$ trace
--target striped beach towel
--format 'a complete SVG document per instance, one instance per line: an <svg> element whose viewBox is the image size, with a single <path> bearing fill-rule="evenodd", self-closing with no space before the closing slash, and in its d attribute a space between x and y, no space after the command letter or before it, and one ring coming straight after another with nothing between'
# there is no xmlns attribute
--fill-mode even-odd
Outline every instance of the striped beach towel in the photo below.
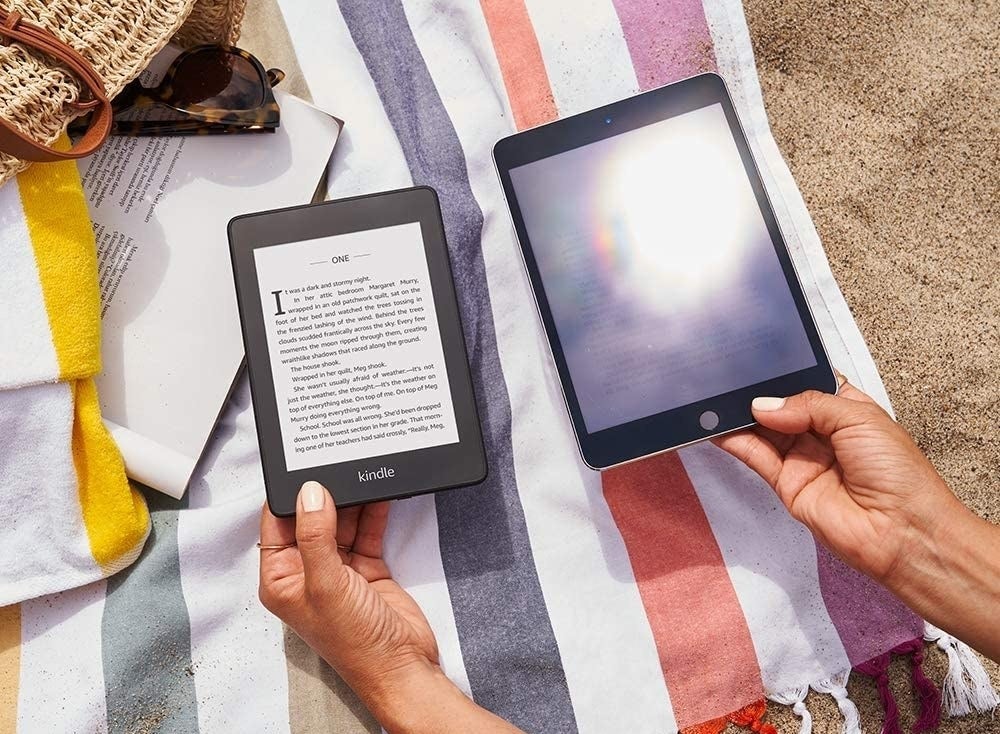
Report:
<svg viewBox="0 0 1000 734"><path fill-rule="evenodd" d="M800 195L768 131L741 6L734 0L322 0L279 0L295 50L315 101L349 120L331 166L331 197L427 183L440 194L491 469L486 485L393 503L386 540L388 566L426 612L437 636L444 671L475 700L530 732L719 732L729 721L765 732L766 696L792 707L809 732L809 713L803 701L810 688L836 698L847 732L859 732L858 714L844 687L849 671L860 664L885 693L887 733L900 731L884 673L893 650L911 657L924 726L935 723L937 691L920 671L921 637L929 633L950 656L947 709L958 714L996 701L988 680L969 649L926 625L878 587L838 562L789 517L763 482L709 444L599 475L585 468L578 457L488 154L495 140L513 131L708 69L718 69L730 86L806 291L835 364L855 383L887 405L879 376L833 278ZM48 731L153 732L379 732L379 728L330 668L256 601L258 518L264 492L246 383L237 392L183 501L150 497L153 534L139 563L108 581L25 603L0 630L0 733Z"/></svg>
<svg viewBox="0 0 1000 734"><path fill-rule="evenodd" d="M93 376L100 371L100 309L94 235L74 162L34 166L0 188L0 470L0 606L86 584L110 575L136 559L149 530L148 516L142 497L128 485L120 455L101 421Z"/></svg>

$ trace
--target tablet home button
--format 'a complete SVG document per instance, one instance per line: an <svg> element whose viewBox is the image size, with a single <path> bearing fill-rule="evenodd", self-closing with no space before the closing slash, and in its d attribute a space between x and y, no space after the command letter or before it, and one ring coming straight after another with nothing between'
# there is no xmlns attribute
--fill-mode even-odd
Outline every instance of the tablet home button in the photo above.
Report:
<svg viewBox="0 0 1000 734"><path fill-rule="evenodd" d="M706 430L713 430L719 425L719 416L713 411L706 411L701 414L699 421L702 428Z"/></svg>

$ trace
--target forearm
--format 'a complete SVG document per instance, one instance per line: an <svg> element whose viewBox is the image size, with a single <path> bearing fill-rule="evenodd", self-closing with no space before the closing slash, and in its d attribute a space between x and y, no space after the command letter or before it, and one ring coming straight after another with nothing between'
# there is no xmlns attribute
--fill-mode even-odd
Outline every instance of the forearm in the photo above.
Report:
<svg viewBox="0 0 1000 734"><path fill-rule="evenodd" d="M912 550L886 582L888 587L913 610L930 622L969 644L994 660L1000 660L1000 630L996 623L1000 608L1000 528L975 515L957 501L941 511L930 526L918 532Z"/></svg>
<svg viewBox="0 0 1000 734"><path fill-rule="evenodd" d="M486 734L513 734L521 730L479 706L466 696L446 677L439 667L426 663L419 663L371 681L359 682L355 689L369 709L389 734L435 734L462 733L474 731Z"/></svg>

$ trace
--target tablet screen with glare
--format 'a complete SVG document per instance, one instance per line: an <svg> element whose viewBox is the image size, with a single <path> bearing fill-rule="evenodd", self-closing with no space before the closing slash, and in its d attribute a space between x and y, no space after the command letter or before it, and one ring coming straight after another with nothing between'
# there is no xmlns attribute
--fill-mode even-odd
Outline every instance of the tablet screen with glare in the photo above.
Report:
<svg viewBox="0 0 1000 734"><path fill-rule="evenodd" d="M587 430L592 433L815 366L817 362L721 104L713 104L510 169L510 177Z"/></svg>

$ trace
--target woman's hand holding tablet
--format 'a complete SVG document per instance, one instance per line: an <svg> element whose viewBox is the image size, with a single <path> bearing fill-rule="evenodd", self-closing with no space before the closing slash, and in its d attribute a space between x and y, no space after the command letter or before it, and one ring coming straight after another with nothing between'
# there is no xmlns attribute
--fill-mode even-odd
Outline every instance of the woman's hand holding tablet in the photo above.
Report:
<svg viewBox="0 0 1000 734"><path fill-rule="evenodd" d="M296 493L305 480L315 480L336 491L336 504L343 506L478 483L486 477L486 463L438 201L432 189L423 187L243 216L230 222L229 236L268 501L275 516L294 515Z"/></svg>
<svg viewBox="0 0 1000 734"><path fill-rule="evenodd" d="M834 393L837 384L723 80L715 74L704 74L508 137L495 144L494 158L583 457L590 466L601 469L752 425L751 400L758 395L788 396L811 388Z"/></svg>

